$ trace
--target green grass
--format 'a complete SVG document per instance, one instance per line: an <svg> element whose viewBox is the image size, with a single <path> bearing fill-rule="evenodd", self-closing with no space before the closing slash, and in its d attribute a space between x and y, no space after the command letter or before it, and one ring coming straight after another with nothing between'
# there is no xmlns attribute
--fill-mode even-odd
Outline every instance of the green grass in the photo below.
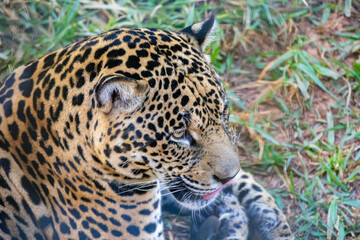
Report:
<svg viewBox="0 0 360 240"><path fill-rule="evenodd" d="M17 67L50 51L57 49L83 37L94 35L113 28L124 27L155 27L175 31L202 20L212 14L216 14L219 27L217 34L219 41L213 42L208 50L215 70L222 76L231 101L232 125L241 133L239 147L244 156L243 167L252 172L267 186L287 215L298 239L359 239L360 231L360 68L359 56L360 42L359 22L356 18L360 12L360 4L355 1L344 0L342 6L335 1L283 1L268 0L246 1L225 0L221 1L191 1L187 0L163 1L141 1L119 0L108 3L92 0L64 1L31 1L0 2L0 80Z"/></svg>

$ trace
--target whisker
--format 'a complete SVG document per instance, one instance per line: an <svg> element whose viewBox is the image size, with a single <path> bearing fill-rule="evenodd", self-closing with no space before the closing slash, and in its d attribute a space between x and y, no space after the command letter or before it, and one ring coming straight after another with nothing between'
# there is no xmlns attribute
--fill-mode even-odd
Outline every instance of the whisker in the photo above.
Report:
<svg viewBox="0 0 360 240"><path fill-rule="evenodd" d="M186 190L185 188L181 189L178 189L174 191L161 195L164 196L170 195L174 193L179 192Z"/></svg>

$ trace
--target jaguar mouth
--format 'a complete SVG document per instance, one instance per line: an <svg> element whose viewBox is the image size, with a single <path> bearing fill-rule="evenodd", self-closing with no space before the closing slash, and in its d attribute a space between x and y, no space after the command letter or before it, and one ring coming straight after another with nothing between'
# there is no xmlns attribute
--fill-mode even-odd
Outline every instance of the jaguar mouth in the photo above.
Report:
<svg viewBox="0 0 360 240"><path fill-rule="evenodd" d="M228 181L228 182L224 184L213 192L212 192L208 194L203 195L202 197L207 200L212 198L217 195L218 192L222 189L228 185L233 184L234 182L234 180L232 180Z"/></svg>
<svg viewBox="0 0 360 240"><path fill-rule="evenodd" d="M199 209L203 208L207 206L213 202L220 191L226 186L232 183L232 179L218 188L208 190L196 188L193 186L189 186L183 181L181 177L177 177L176 180L172 180L168 185L168 190L177 201L182 205L190 209Z"/></svg>

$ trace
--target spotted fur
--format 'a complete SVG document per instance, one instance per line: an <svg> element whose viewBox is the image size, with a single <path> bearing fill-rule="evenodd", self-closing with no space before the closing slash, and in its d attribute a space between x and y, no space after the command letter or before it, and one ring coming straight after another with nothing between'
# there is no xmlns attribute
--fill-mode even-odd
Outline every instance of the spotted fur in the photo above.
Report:
<svg viewBox="0 0 360 240"><path fill-rule="evenodd" d="M166 186L180 204L191 209L203 208L214 201L215 197L207 200L202 196L212 192L234 177L240 169L237 153L227 131L227 124L229 113L225 92L217 75L210 67L202 52L214 25L214 17L204 22L193 25L177 33L156 29L115 29L70 45L18 68L6 78L0 91L0 235L6 239L16 238L27 239L111 239L117 237L124 239L163 239L163 231L160 207L161 196L159 181ZM250 215L261 216L254 210ZM287 221L281 217L282 224ZM273 207L272 203L264 207Z"/></svg>

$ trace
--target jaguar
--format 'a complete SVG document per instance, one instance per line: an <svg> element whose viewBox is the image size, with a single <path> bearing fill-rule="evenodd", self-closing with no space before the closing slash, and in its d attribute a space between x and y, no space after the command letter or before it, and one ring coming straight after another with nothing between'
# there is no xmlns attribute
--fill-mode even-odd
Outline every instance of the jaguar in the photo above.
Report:
<svg viewBox="0 0 360 240"><path fill-rule="evenodd" d="M239 154L228 133L229 110L227 97L219 77L211 67L204 52L215 28L215 17L206 20L192 25L178 32L149 28L132 29L126 28L115 29L77 42L50 53L17 69L4 79L0 92L0 239L164 239L164 233L161 214L161 191L165 187L180 206L194 210L198 210L221 200L225 206L220 222L222 233L214 234L213 239L246 239L249 231L248 225L254 225L265 239L294 239L284 214L276 205L274 199L254 179L251 175L240 168ZM226 194L219 191L226 186L232 190Z"/></svg>

